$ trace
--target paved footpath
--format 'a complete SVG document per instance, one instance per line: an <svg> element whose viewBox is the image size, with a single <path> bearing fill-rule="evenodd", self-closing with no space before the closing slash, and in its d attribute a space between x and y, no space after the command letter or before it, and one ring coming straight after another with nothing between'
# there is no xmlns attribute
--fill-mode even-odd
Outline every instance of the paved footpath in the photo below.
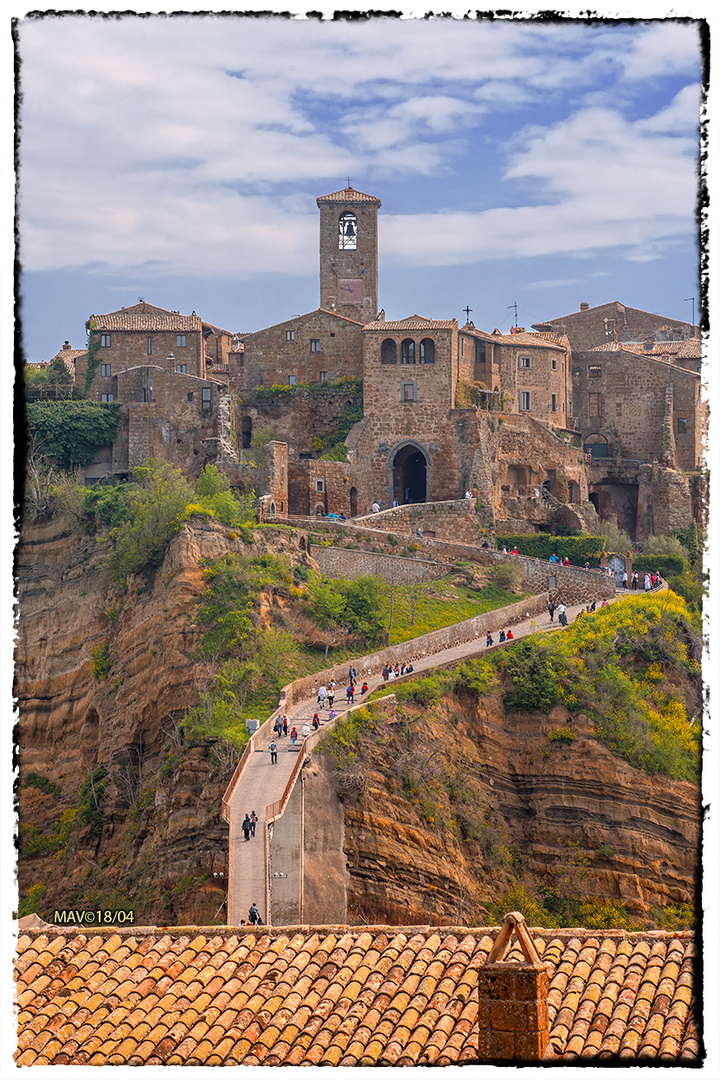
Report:
<svg viewBox="0 0 720 1080"><path fill-rule="evenodd" d="M265 831L266 806L280 800L302 747L302 740L299 736L295 749L291 746L289 734L276 739L278 747L278 762L272 765L267 747L275 735L272 729L275 719L274 715L260 727L255 739L258 749L252 753L230 800L230 836L228 898L228 925L237 925L247 920L249 906L256 902L265 922ZM458 646L428 655L414 663L414 674L448 663L483 654L488 650L475 639ZM329 722L329 707L319 710L315 699L307 699L294 705L289 712L288 733L295 725L299 735L304 724L311 726L312 717L317 710L323 727ZM560 629L556 618L552 623L546 613L511 625L515 641L536 632L547 632ZM246 842L241 827L245 814L256 811L258 818L256 835ZM364 678L371 692L383 684L381 672L368 673L358 670L360 686ZM335 710L341 717L347 707L344 684L335 700ZM568 623L572 622L585 605L567 606ZM610 602L642 593L619 589ZM392 693L393 679L384 684ZM412 639L405 644L412 653ZM356 693L355 704L362 700Z"/></svg>

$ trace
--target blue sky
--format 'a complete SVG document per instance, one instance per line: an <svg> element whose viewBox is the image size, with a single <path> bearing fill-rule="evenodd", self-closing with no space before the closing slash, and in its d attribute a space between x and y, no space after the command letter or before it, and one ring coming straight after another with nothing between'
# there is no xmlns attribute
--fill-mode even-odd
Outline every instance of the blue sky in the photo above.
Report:
<svg viewBox="0 0 720 1080"><path fill-rule="evenodd" d="M48 16L19 22L21 76L20 235L22 318L27 359L49 359L67 339L82 348L87 317L145 300L199 315L232 331L251 331L318 306L318 196L342 188L349 174L355 187L381 198L379 296L389 319L414 313L462 320L466 304L477 326L508 329L516 302L521 326L612 300L690 321L690 297L699 298L695 215L701 68L699 23L671 20L531 23L523 20L379 19L358 23L278 19Z"/></svg>

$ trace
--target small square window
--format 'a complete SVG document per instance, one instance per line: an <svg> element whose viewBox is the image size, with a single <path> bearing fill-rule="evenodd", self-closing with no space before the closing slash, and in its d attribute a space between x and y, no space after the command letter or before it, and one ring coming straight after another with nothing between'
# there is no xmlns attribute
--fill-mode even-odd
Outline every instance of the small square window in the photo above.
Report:
<svg viewBox="0 0 720 1080"><path fill-rule="evenodd" d="M286 341L290 342L295 340L295 331L293 330L287 330L286 333Z"/></svg>
<svg viewBox="0 0 720 1080"><path fill-rule="evenodd" d="M105 364L101 364L101 376L107 377L111 375L111 364L107 363Z"/></svg>
<svg viewBox="0 0 720 1080"><path fill-rule="evenodd" d="M328 375L327 371L320 371L320 381L323 382L327 381L328 377Z"/></svg>
<svg viewBox="0 0 720 1080"><path fill-rule="evenodd" d="M192 402L194 397L194 395L192 391L187 394L187 398L188 402Z"/></svg>
<svg viewBox="0 0 720 1080"><path fill-rule="evenodd" d="M111 392L110 394L101 394L101 402L114 402L114 396Z"/></svg>
<svg viewBox="0 0 720 1080"><path fill-rule="evenodd" d="M677 418L677 432L683 434L687 433L687 418Z"/></svg>
<svg viewBox="0 0 720 1080"><path fill-rule="evenodd" d="M106 348L111 347L111 336L108 334L103 334L100 339L100 343L101 347Z"/></svg>
<svg viewBox="0 0 720 1080"><path fill-rule="evenodd" d="M314 338L310 338L310 351L313 353L318 353L320 350L320 339Z"/></svg>
<svg viewBox="0 0 720 1080"><path fill-rule="evenodd" d="M402 385L402 401L407 402L413 402L417 400L417 390L415 382L404 382Z"/></svg>
<svg viewBox="0 0 720 1080"><path fill-rule="evenodd" d="M187 373L187 364L176 364L176 373L185 374Z"/></svg>
<svg viewBox="0 0 720 1080"><path fill-rule="evenodd" d="M531 408L530 393L529 391L520 391L520 411L530 411Z"/></svg>
<svg viewBox="0 0 720 1080"><path fill-rule="evenodd" d="M519 357L519 368L524 369L531 369L531 357Z"/></svg>
<svg viewBox="0 0 720 1080"><path fill-rule="evenodd" d="M557 361L556 359L552 359L551 363L552 369L553 370L557 370Z"/></svg>
<svg viewBox="0 0 720 1080"><path fill-rule="evenodd" d="M187 336L183 334L178 334L176 337L176 347L186 347L187 343Z"/></svg>
<svg viewBox="0 0 720 1080"><path fill-rule="evenodd" d="M324 479L315 479L315 489L316 493L324 493L325 487Z"/></svg>
<svg viewBox="0 0 720 1080"><path fill-rule="evenodd" d="M588 367L588 378L600 378L602 375L602 367L598 365L592 365Z"/></svg>
<svg viewBox="0 0 720 1080"><path fill-rule="evenodd" d="M291 387L292 386L296 385L296 376L291 374L288 378L288 383Z"/></svg>

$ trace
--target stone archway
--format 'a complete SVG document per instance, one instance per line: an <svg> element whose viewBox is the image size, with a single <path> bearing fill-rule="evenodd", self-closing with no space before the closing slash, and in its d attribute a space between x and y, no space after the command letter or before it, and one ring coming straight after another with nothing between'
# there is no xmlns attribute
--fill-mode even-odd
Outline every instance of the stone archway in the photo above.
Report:
<svg viewBox="0 0 720 1080"><path fill-rule="evenodd" d="M399 504L427 502L429 498L429 475L431 460L426 450L418 443L408 440L395 448L388 457L389 475L390 501L397 500Z"/></svg>

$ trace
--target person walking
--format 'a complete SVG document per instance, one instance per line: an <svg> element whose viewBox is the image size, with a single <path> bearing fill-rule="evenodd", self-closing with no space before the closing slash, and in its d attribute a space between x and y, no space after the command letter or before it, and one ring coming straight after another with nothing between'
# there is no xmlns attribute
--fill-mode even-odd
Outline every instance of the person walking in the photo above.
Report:
<svg viewBox="0 0 720 1080"><path fill-rule="evenodd" d="M302 736L305 740L311 733L311 729L307 723L303 725L302 732Z"/></svg>
<svg viewBox="0 0 720 1080"><path fill-rule="evenodd" d="M567 624L567 618L565 606L562 602L557 606L558 618L560 623L564 628Z"/></svg>
<svg viewBox="0 0 720 1080"><path fill-rule="evenodd" d="M635 569L632 574L631 587L634 591L638 589L638 582L639 584L638 574Z"/></svg>
<svg viewBox="0 0 720 1080"><path fill-rule="evenodd" d="M354 685L357 681L357 673L355 667L351 666L349 670L349 682Z"/></svg>
<svg viewBox="0 0 720 1080"><path fill-rule="evenodd" d="M291 743L293 747L295 746L298 736L297 730L295 726L293 726L290 735Z"/></svg>
<svg viewBox="0 0 720 1080"><path fill-rule="evenodd" d="M319 686L317 702L320 710L324 708L327 691L327 687L323 684Z"/></svg>
<svg viewBox="0 0 720 1080"><path fill-rule="evenodd" d="M271 758L271 764L277 764L278 748L276 742L272 740L268 748L270 752Z"/></svg>
<svg viewBox="0 0 720 1080"><path fill-rule="evenodd" d="M354 684L351 682L346 689L346 694L347 704L354 704Z"/></svg>
<svg viewBox="0 0 720 1080"><path fill-rule="evenodd" d="M242 829L246 842L249 841L251 832L251 820L247 812L242 823Z"/></svg>
<svg viewBox="0 0 720 1080"><path fill-rule="evenodd" d="M628 577L627 572L628 571L624 570L622 576L622 587L627 590L628 586Z"/></svg>
<svg viewBox="0 0 720 1080"><path fill-rule="evenodd" d="M647 572L644 578L644 591L649 592L651 587L650 576Z"/></svg>
<svg viewBox="0 0 720 1080"><path fill-rule="evenodd" d="M330 680L327 689L327 698L328 706L331 710L334 704L335 690L335 680Z"/></svg>
<svg viewBox="0 0 720 1080"><path fill-rule="evenodd" d="M554 614L556 609L555 605L552 600L548 604L548 611L550 618L550 623L554 622Z"/></svg>
<svg viewBox="0 0 720 1080"><path fill-rule="evenodd" d="M319 728L320 721L317 713L315 713L313 717L312 724L313 729L316 730Z"/></svg>
<svg viewBox="0 0 720 1080"><path fill-rule="evenodd" d="M492 646L494 643L491 632L488 629L486 632L486 647Z"/></svg>
<svg viewBox="0 0 720 1080"><path fill-rule="evenodd" d="M254 838L257 822L258 822L258 818L255 810L252 810L250 815L251 825L251 834Z"/></svg>
<svg viewBox="0 0 720 1080"><path fill-rule="evenodd" d="M274 726L275 734L277 738L281 737L283 733L283 719L281 716L277 716Z"/></svg>
<svg viewBox="0 0 720 1080"><path fill-rule="evenodd" d="M256 903L254 901L249 910L248 915L250 924L254 926L255 925L261 923L260 913Z"/></svg>
<svg viewBox="0 0 720 1080"><path fill-rule="evenodd" d="M285 713L282 718L283 726L283 734L287 737L288 729L288 718Z"/></svg>

